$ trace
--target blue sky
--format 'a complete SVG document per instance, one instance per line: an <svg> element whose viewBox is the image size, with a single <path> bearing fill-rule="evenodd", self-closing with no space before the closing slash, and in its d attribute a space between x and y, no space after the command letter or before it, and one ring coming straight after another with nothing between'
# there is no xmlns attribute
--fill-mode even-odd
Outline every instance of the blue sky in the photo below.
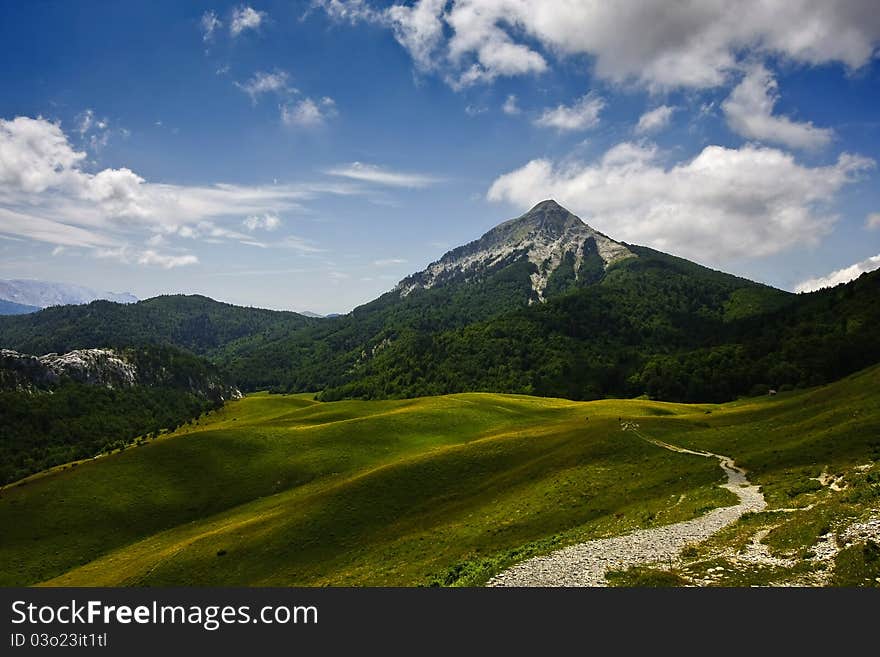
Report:
<svg viewBox="0 0 880 657"><path fill-rule="evenodd" d="M0 27L0 278L39 278L149 296L164 293L200 293L235 304L341 313L377 296L408 274L545 198L555 198L611 238L652 246L790 290L816 288L880 266L880 61L880 19L871 1L747 3L734 11L724 3L608 3L600 7L572 0L423 0L413 3L328 0L320 2L187 3L173 2L5 2Z"/></svg>

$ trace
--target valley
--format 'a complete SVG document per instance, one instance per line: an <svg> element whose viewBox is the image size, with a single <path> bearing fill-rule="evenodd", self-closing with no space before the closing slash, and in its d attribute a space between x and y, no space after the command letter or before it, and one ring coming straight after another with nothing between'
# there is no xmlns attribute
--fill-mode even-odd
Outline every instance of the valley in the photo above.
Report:
<svg viewBox="0 0 880 657"><path fill-rule="evenodd" d="M768 508L747 514L707 540L684 549L685 566L610 573L610 583L786 584L827 576L828 583L873 584L877 573L875 522L880 504L880 368L875 367L825 387L721 404L674 404L635 399L582 402L508 395L475 393L406 400L315 402L312 395L251 395L147 444L5 487L0 498L2 584L7 585L341 585L444 586L481 585L511 565L565 546L694 519L738 500L719 485L726 478L715 459L663 449L622 428L622 422L637 423L642 434L669 444L731 456L763 492ZM755 564L738 558L756 544L771 557ZM830 560L820 546L830 540L837 546Z"/></svg>

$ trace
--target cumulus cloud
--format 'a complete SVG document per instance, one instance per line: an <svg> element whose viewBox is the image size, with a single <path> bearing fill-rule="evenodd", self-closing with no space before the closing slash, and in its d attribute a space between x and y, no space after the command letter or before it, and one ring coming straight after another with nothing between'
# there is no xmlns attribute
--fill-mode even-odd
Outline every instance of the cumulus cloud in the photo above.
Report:
<svg viewBox="0 0 880 657"><path fill-rule="evenodd" d="M555 108L547 108L535 122L538 126L554 128L560 131L568 131L585 130L596 126L599 122L599 114L605 106L605 102L602 98L591 92L584 96L571 106L560 105Z"/></svg>
<svg viewBox="0 0 880 657"><path fill-rule="evenodd" d="M395 5L387 9L384 18L391 27L396 40L407 50L419 69L427 71L434 67L433 54L443 39L443 22L441 18L447 0L420 0L412 6ZM356 2L348 15L377 20L381 15L364 13L363 2Z"/></svg>
<svg viewBox="0 0 880 657"><path fill-rule="evenodd" d="M430 176L416 173L392 171L385 168L374 165L357 162L332 168L325 171L328 175L338 176L364 182L396 187L415 188L422 188L441 181L440 179Z"/></svg>
<svg viewBox="0 0 880 657"><path fill-rule="evenodd" d="M243 220L243 224L248 230L252 232L260 229L270 231L276 230L281 224L281 220L277 215L268 213L261 215L252 215Z"/></svg>
<svg viewBox="0 0 880 657"><path fill-rule="evenodd" d="M60 127L41 118L17 117L12 120L0 120L0 189L15 189L31 193L40 193L50 187L60 185L72 176L74 171L85 158L85 153L74 151Z"/></svg>
<svg viewBox="0 0 880 657"><path fill-rule="evenodd" d="M288 80L289 76L287 72L280 70L276 70L272 72L266 72L258 71L252 78L242 83L236 81L234 85L250 96L252 102L256 104L260 96L267 93L272 93L281 94L293 91L288 85Z"/></svg>
<svg viewBox="0 0 880 657"><path fill-rule="evenodd" d="M653 89L714 87L723 84L744 50L807 64L839 62L854 70L870 61L880 37L880 15L873 0L851 0L840 3L799 0L771 3L762 0L682 2L623 0L615 2L586 2L575 0L420 0L411 6L402 1L383 11L362 0L325 0L316 4L337 20L368 21L388 26L413 58L416 66L426 70L448 68L444 76L454 87L491 80L500 75L517 75L542 72L547 66L545 52L558 57L589 55L597 75L613 82L633 82Z"/></svg>
<svg viewBox="0 0 880 657"><path fill-rule="evenodd" d="M507 97L502 107L503 112L508 115L517 115L522 112L518 105L518 100L516 95L510 93Z"/></svg>
<svg viewBox="0 0 880 657"><path fill-rule="evenodd" d="M828 144L833 135L833 130L815 127L811 122L796 122L785 116L773 116L773 109L779 97L777 82L771 73L762 65L758 64L751 67L721 106L729 127L737 133L749 139L778 143L791 147L805 149L815 149Z"/></svg>
<svg viewBox="0 0 880 657"><path fill-rule="evenodd" d="M642 114L635 128L635 134L645 134L657 132L665 128L669 123L676 108L665 105L662 105Z"/></svg>
<svg viewBox="0 0 880 657"><path fill-rule="evenodd" d="M204 12L200 20L200 25L203 36L203 41L208 42L212 40L216 31L222 27L222 23L219 19L217 15L212 9L208 11Z"/></svg>
<svg viewBox="0 0 880 657"><path fill-rule="evenodd" d="M256 10L249 6L242 6L233 11L230 23L230 34L234 37L236 37L246 30L257 30L265 20L267 16L266 12Z"/></svg>
<svg viewBox="0 0 880 657"><path fill-rule="evenodd" d="M810 292L824 288L831 287L854 280L865 273L880 269L880 254L879 254L845 268L832 272L826 276L806 280L802 282L795 287L795 291L799 293Z"/></svg>
<svg viewBox="0 0 880 657"><path fill-rule="evenodd" d="M507 201L524 209L551 196L599 229L617 239L653 246L704 262L721 262L736 257L766 256L797 245L813 244L830 230L837 217L827 208L842 187L857 179L860 173L874 166L873 160L843 153L834 165L810 168L797 163L791 155L777 149L748 145L738 149L709 146L692 159L667 167L660 162L657 148L651 145L622 143L609 150L597 162L558 164L540 158L496 179L487 193L490 201Z"/></svg>
<svg viewBox="0 0 880 657"><path fill-rule="evenodd" d="M127 262L163 266L178 266L194 262L181 256L162 260L156 248L141 250L131 245L146 240L149 247L158 247L170 236L195 239L236 241L255 246L264 246L250 235L224 227L221 222L232 218L238 223L245 217L259 217L261 229L277 228L277 213L302 207L302 203L318 195L358 193L356 188L342 183L248 186L222 184L195 186L151 183L128 168L104 169L93 173L84 169L86 154L75 150L59 125L41 118L18 117L11 120L0 119L0 234L42 242L55 246L80 247ZM315 248L303 243L302 249Z"/></svg>
<svg viewBox="0 0 880 657"><path fill-rule="evenodd" d="M335 101L329 97L325 97L317 101L307 97L297 102L281 105L281 120L284 125L306 128L318 127L324 125L328 119L335 117L337 113Z"/></svg>
<svg viewBox="0 0 880 657"><path fill-rule="evenodd" d="M870 213L866 218L865 224L867 228L872 229L876 229L880 228L880 213Z"/></svg>

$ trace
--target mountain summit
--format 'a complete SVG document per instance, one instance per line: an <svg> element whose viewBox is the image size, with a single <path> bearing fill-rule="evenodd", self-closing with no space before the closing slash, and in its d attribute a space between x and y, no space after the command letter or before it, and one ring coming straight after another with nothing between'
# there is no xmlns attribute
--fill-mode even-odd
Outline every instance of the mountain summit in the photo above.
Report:
<svg viewBox="0 0 880 657"><path fill-rule="evenodd" d="M521 216L499 224L476 240L446 253L441 259L431 264L424 270L402 280L395 289L403 298L418 288L427 289L455 282L469 282L482 279L511 265L525 261L530 263L529 276L534 296L532 301L544 301L548 288L593 282L614 262L636 255L624 245L614 241L590 227L579 218L553 200L544 200Z"/></svg>

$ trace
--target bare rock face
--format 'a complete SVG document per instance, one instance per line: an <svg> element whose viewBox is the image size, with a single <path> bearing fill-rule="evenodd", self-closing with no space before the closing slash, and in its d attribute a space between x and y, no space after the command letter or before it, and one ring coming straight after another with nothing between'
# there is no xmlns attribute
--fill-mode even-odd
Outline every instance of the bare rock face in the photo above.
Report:
<svg viewBox="0 0 880 657"><path fill-rule="evenodd" d="M111 388L129 387L138 384L137 367L112 350L106 349L90 349L76 350L61 355L54 353L38 356L29 355L10 350L4 349L0 351L0 384L5 388L31 389L38 388L51 388L66 379L90 385L99 385Z"/></svg>
<svg viewBox="0 0 880 657"><path fill-rule="evenodd" d="M583 266L588 258L598 258L604 268L619 260L636 256L624 245L614 241L590 227L579 218L551 199L540 203L523 215L498 225L477 240L449 252L425 269L402 280L395 288L403 298L418 288L426 289L458 281L466 282L477 279L501 265L524 258L535 266L530 276L533 290L540 301L544 301L544 293L551 275L567 260L572 266L575 278L583 275Z"/></svg>
<svg viewBox="0 0 880 657"><path fill-rule="evenodd" d="M0 349L0 390L49 391L66 380L82 384L117 389L139 386L162 386L182 389L204 398L219 401L241 398L242 394L237 388L222 381L218 375L204 372L193 375L176 376L166 363L156 363L142 367L138 367L136 354L109 349L92 348L75 350L64 354L51 353L41 356L29 355L6 349Z"/></svg>
<svg viewBox="0 0 880 657"><path fill-rule="evenodd" d="M59 376L65 376L82 383L93 385L99 385L111 388L131 387L138 382L138 373L135 365L126 361L122 357L112 350L106 349L83 349L72 351L62 355L54 354L49 354L39 357L40 362Z"/></svg>

